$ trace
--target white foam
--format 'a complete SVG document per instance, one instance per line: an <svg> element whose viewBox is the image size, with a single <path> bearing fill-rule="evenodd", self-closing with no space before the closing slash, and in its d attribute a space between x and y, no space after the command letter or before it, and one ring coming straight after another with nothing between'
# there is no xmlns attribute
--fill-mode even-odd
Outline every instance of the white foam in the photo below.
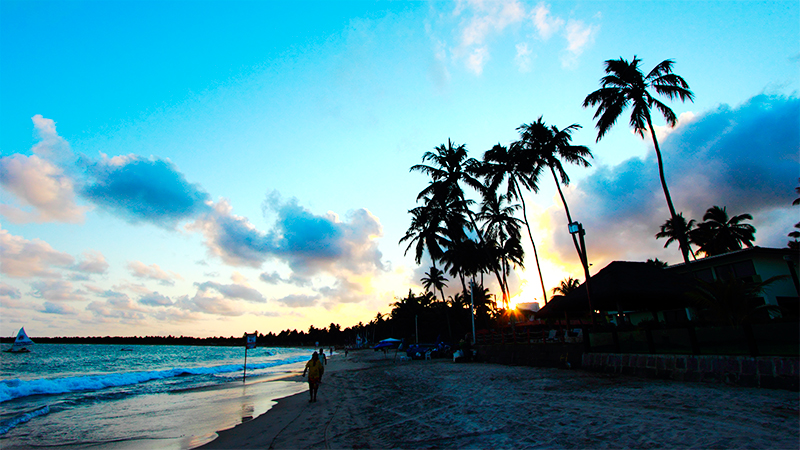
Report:
<svg viewBox="0 0 800 450"><path fill-rule="evenodd" d="M47 405L39 409L28 413L23 414L12 419L5 425L0 427L0 435L4 435L19 424L27 422L33 418L39 416L49 414L49 407Z"/></svg>
<svg viewBox="0 0 800 450"><path fill-rule="evenodd" d="M166 370L116 373L75 377L48 379L21 380L17 379L7 380L0 380L0 403L14 399L34 395L48 395L79 391L89 391L131 385L159 379L164 379L184 375L212 375L216 374L241 372L244 366L240 364L207 367L175 368ZM289 359L256 364L248 364L248 371L261 369L304 361L306 356L297 356Z"/></svg>

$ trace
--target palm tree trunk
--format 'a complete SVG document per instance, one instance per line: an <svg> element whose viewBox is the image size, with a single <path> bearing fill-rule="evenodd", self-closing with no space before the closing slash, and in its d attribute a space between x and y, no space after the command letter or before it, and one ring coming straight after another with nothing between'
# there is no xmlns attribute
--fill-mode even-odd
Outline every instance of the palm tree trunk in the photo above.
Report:
<svg viewBox="0 0 800 450"><path fill-rule="evenodd" d="M592 324L595 325L595 316L591 300L590 277L588 261L588 258L584 251L581 250L581 246L578 241L578 238L575 233L570 233L575 247L584 270L585 280L585 285L590 306L592 308L590 312L592 319ZM571 217L566 200L560 187L560 184L553 167L550 166L551 171L564 207L569 224L573 223Z"/></svg>
<svg viewBox="0 0 800 450"><path fill-rule="evenodd" d="M568 220L568 224L573 223L566 200L561 188L556 174L553 167L550 165L551 172L554 178L557 188L559 194L565 209L565 212ZM574 245L584 268L586 279L588 280L589 276L588 267L588 262L580 248L576 235L571 233Z"/></svg>
<svg viewBox="0 0 800 450"><path fill-rule="evenodd" d="M547 299L546 290L544 286L542 274L535 243L532 237L532 234L527 217L526 211L526 207L525 202L516 179L512 178L517 192L521 201L523 209L523 216L525 225L527 229L532 246L534 254L536 265L538 272L542 289L544 302L545 306L547 303Z"/></svg>
<svg viewBox="0 0 800 450"><path fill-rule="evenodd" d="M677 223L677 217L667 185L664 172L662 157L650 116L648 113L647 120L648 126L650 131L657 157L658 166L660 179L671 217L673 223ZM679 236L679 243L684 261L687 265L690 263L687 250L688 246L685 236Z"/></svg>

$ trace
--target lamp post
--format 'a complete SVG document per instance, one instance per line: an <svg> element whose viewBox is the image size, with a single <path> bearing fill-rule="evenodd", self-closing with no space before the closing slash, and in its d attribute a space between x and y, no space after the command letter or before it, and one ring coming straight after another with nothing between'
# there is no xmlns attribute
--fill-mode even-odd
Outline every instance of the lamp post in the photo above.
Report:
<svg viewBox="0 0 800 450"><path fill-rule="evenodd" d="M591 299L590 286L590 278L588 260L584 239L585 231L581 223L577 222L572 222L568 224L569 234L571 234L576 245L584 271L585 277L585 283L591 318L593 327L596 324L594 310Z"/></svg>
<svg viewBox="0 0 800 450"><path fill-rule="evenodd" d="M475 329L475 324L474 301L474 294L475 284L474 279L470 281L470 304L471 318L472 332L471 343L473 346L476 342Z"/></svg>

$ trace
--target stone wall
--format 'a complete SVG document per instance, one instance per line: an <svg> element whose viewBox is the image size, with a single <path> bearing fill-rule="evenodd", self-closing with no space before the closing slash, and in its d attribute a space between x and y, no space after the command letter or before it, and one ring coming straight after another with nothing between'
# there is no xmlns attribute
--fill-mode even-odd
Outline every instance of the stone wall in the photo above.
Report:
<svg viewBox="0 0 800 450"><path fill-rule="evenodd" d="M515 344L481 344L476 346L478 361L510 365L522 365L540 367L580 368L582 355L584 350L583 344L567 343L528 344L522 343Z"/></svg>
<svg viewBox="0 0 800 450"><path fill-rule="evenodd" d="M583 353L580 366L585 370L685 381L718 382L743 386L784 389L798 391L800 380L800 357L757 357L735 356L684 355L616 354L610 353Z"/></svg>

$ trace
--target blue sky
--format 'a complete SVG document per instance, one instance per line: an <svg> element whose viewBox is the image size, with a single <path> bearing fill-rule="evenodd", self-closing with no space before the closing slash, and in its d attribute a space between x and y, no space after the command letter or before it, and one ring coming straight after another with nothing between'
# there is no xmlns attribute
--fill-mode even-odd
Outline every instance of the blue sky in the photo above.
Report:
<svg viewBox="0 0 800 450"><path fill-rule="evenodd" d="M263 2L135 1L49 2L4 0L0 5L0 230L1 236L0 333L9 336L24 324L31 335L126 335L139 334L234 335L368 321L411 288L417 290L426 265L418 268L398 244L426 178L407 170L427 151L449 139L466 144L471 156L517 139L516 127L540 117L556 126L581 125L572 142L589 146L595 157L591 168L568 167L572 182L566 192L574 217L584 223L593 272L613 260L680 260L679 251L652 237L668 215L658 181L652 144L632 134L624 118L598 143L591 110L580 107L584 97L598 87L605 59L640 57L646 70L668 57L696 95L694 103L668 102L681 119L672 130L657 116L668 181L677 209L698 220L710 205L726 206L731 214L752 213L757 245L783 247L798 215L790 208L798 178L800 10L797 2L513 2ZM567 276L582 277L552 180L543 177L540 193L527 198L548 289ZM514 290L521 302L542 300L532 261L516 274Z"/></svg>

